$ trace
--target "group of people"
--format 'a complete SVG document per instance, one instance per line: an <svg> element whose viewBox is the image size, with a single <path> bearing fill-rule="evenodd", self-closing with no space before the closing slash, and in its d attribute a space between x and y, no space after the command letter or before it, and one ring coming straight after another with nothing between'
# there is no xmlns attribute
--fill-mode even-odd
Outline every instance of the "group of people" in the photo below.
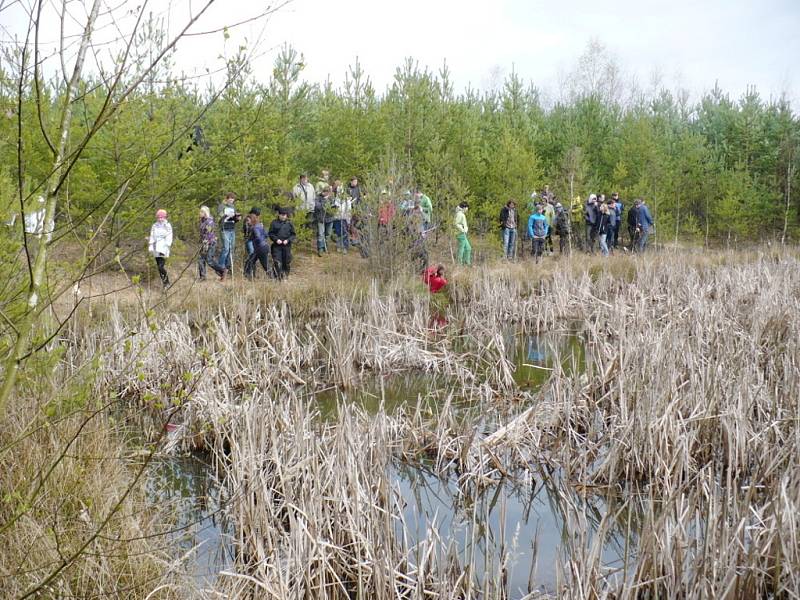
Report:
<svg viewBox="0 0 800 600"><path fill-rule="evenodd" d="M537 192L533 192L527 206L529 214L526 231L527 237L531 242L531 252L537 262L546 251L553 253L553 232L559 236L559 246L562 254L570 252L571 221L569 213L546 187L541 197ZM504 258L511 260L516 257L517 229L519 219L515 200L509 200L501 210L499 218L502 233Z"/></svg>
<svg viewBox="0 0 800 600"><path fill-rule="evenodd" d="M346 189L338 178L331 182L329 170L323 170L315 186L311 184L307 174L301 174L298 182L291 191L292 202L306 215L306 223L315 233L317 254L321 256L328 251L327 242L332 233L335 237L337 251L346 254L351 246L359 247L363 255L365 251L362 242L362 224L358 215L354 213L362 202L361 188L357 177L352 177Z"/></svg>
<svg viewBox="0 0 800 600"><path fill-rule="evenodd" d="M245 277L253 279L259 263L267 276L282 279L290 274L293 246L297 237L291 217L294 208L279 208L268 229L262 223L261 209L255 206L244 216L236 210L236 194L228 193L221 204L216 220L207 206L200 207L199 228L198 278L204 281L210 268L223 280L231 273L236 234L240 221L245 240L246 256L243 269ZM352 177L346 188L338 178L331 182L328 170L323 170L315 186L311 184L307 175L302 174L286 200L306 216L306 224L312 231L317 254L321 256L328 252L328 239L335 241L337 251L347 254L350 247L357 247L364 258L369 255L367 230L364 226L370 212L362 204L364 197L357 177ZM401 199L395 199L387 192L382 192L377 207L377 234L379 243L387 236L390 229L404 233L409 240L412 258L432 292L440 291L446 283L443 265L428 268L425 238L436 227L433 223L433 203L426 194L416 190L407 192ZM525 231L531 243L531 254L537 263L545 253L554 254L553 236L558 235L560 254L568 254L573 246L572 211L562 205L546 185L541 194L533 192L525 208L529 214ZM598 247L604 257L621 245L620 231L625 211L617 192L608 197L591 193L583 206L585 238L574 241L591 254ZM154 256L164 289L171 284L164 264L170 253L173 235L166 211L159 208L148 239L150 253ZM628 210L626 218L631 250L642 253L645 249L654 220L644 200L636 199ZM500 211L499 218L504 259L516 259L520 217L515 200L509 200ZM469 266L473 262L467 215L469 205L465 200L456 207L453 224L456 234L458 264Z"/></svg>
<svg viewBox="0 0 800 600"><path fill-rule="evenodd" d="M258 207L252 207L244 217L235 208L236 198L234 193L227 193L219 212L219 223L221 246L217 256L216 248L218 243L216 231L216 222L211 216L209 208L205 205L200 208L199 222L200 250L198 254L198 275L200 280L206 280L207 268L211 268L223 281L231 272L237 224L241 221L245 240L246 256L244 267L244 276L253 279L259 263L267 276L282 279L290 274L292 255L291 248L296 239L294 225L290 219L290 209L283 207L277 208L277 215L266 230L262 221L262 210Z"/></svg>
<svg viewBox="0 0 800 600"><path fill-rule="evenodd" d="M603 256L608 256L610 252L619 247L621 241L620 232L624 211L624 205L619 198L619 194L615 192L607 200L604 194L590 194L584 207L584 215L586 238L586 250L592 254L597 243ZM629 209L626 218L630 244L630 249L635 252L644 252L654 222L649 209L644 200L637 198Z"/></svg>
<svg viewBox="0 0 800 600"><path fill-rule="evenodd" d="M561 254L568 254L573 246L571 212L560 203L546 185L541 195L534 191L526 208L529 214L526 233L531 243L531 254L538 262L545 252L554 253L553 234L559 236L559 247ZM585 224L585 237L580 244L589 253L594 253L598 246L603 256L607 256L621 244L620 230L624 213L624 205L615 191L607 200L604 194L590 194L583 208L583 216ZM653 218L644 200L637 198L626 214L631 251L644 252L653 223ZM499 221L502 233L503 257L510 260L516 258L517 231L519 223L519 216L515 200L509 200L500 212ZM465 208L461 206L456 210L455 223L460 249L463 243L461 237L467 231L464 215ZM459 251L459 262L469 264L469 250L466 251L467 259L463 262Z"/></svg>
<svg viewBox="0 0 800 600"><path fill-rule="evenodd" d="M262 225L260 208L254 206L244 218L247 254L244 270L245 275L252 278L256 269L256 263L260 264L269 277L282 279L289 275L292 257L291 248L296 239L294 225L289 219L290 212L289 208L278 208L276 217L271 223L268 230ZM235 208L236 196L228 192L220 208L218 221L213 218L207 205L199 208L199 232L200 248L198 254L198 278L206 281L208 268L212 270L223 280L231 273L235 241L236 228L243 216ZM156 263L164 290L169 288L170 282L165 263L170 254L173 238L172 227L167 218L167 210L159 209L156 213L156 222L152 225L148 239L148 248Z"/></svg>

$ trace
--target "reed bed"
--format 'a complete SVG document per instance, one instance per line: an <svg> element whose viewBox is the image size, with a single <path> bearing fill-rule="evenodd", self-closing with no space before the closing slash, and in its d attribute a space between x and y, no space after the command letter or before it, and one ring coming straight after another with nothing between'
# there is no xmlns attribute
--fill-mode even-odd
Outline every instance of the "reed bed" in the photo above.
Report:
<svg viewBox="0 0 800 600"><path fill-rule="evenodd" d="M556 273L530 282L517 268L480 270L472 277L456 276L449 324L443 332L430 331L427 300L372 285L363 293L331 296L310 322L293 316L289 307L246 301L224 306L202 323L174 314L157 325L113 317L113 331L86 332L71 351L103 354L98 394L114 393L161 416L170 409L189 434L181 439L213 450L230 496L239 552L235 570L222 576L219 591L231 597L298 598L437 598L535 596L534 587L513 591L505 582L508 546L490 569L431 527L424 539L412 540L390 475L393 462L420 465L455 481L465 499L514 481L549 487L563 521L564 540L556 585L547 595L560 598L796 598L800 585L800 261L789 253L731 257L670 256L649 260L619 258L610 263L572 261ZM516 388L500 325L508 322L533 331L553 330L580 321L586 350L585 372L565 371L558 356L546 384L535 393ZM312 396L325 386L353 387L372 373L427 372L441 402L434 410L413 399L405 409L371 415L355 406L341 406L335 419L322 421ZM605 564L602 549L613 535L625 539L625 559L620 566ZM590 533L591 497L605 507ZM487 517L475 512L471 520L477 530Z"/></svg>

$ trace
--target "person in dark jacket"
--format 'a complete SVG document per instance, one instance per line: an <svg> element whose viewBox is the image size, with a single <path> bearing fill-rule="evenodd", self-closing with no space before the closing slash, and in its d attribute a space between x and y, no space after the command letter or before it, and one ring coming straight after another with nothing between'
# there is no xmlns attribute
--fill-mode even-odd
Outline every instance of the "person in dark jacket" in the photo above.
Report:
<svg viewBox="0 0 800 600"><path fill-rule="evenodd" d="M282 279L289 275L290 271L291 258L291 245L295 241L296 237L294 226L289 219L289 211L283 207L278 210L278 218L271 223L268 235L269 239L273 242L271 249L276 278Z"/></svg>
<svg viewBox="0 0 800 600"><path fill-rule="evenodd" d="M352 201L354 207L358 207L360 205L362 198L362 194L358 179L356 176L352 176L348 188L348 193Z"/></svg>
<svg viewBox="0 0 800 600"><path fill-rule="evenodd" d="M513 260L516 254L515 250L517 233L517 228L518 220L515 201L511 200L500 210L500 223L503 236L503 246L504 258L508 260Z"/></svg>
<svg viewBox="0 0 800 600"><path fill-rule="evenodd" d="M627 214L627 226L629 235L631 251L635 251L637 246L639 235L639 210L641 203L640 199L636 199Z"/></svg>
<svg viewBox="0 0 800 600"><path fill-rule="evenodd" d="M255 275L255 266L257 261L257 257L255 253L252 237L252 230L255 223L254 214L260 214L260 209L255 207L250 210L242 221L242 225L243 237L245 241L245 253L246 253L243 271L244 276L248 279L253 279Z"/></svg>
<svg viewBox="0 0 800 600"><path fill-rule="evenodd" d="M571 224L569 212L562 206L560 202L557 202L555 206L555 219L554 226L556 234L559 236L560 255L569 254L571 247L571 243L570 239L571 235Z"/></svg>
<svg viewBox="0 0 800 600"><path fill-rule="evenodd" d="M330 207L331 209L332 189L329 185L324 185L320 194L315 199L313 218L317 234L317 255L321 257L323 252L327 253L327 239L332 229L332 221L329 215Z"/></svg>
<svg viewBox="0 0 800 600"><path fill-rule="evenodd" d="M267 240L267 234L261 221L261 212L259 208L255 207L250 211L250 225L249 240L252 244L255 258L261 265L268 277L271 273L270 265L269 246ZM255 264L253 264L253 274L254 276L255 268Z"/></svg>
<svg viewBox="0 0 800 600"><path fill-rule="evenodd" d="M597 227L599 219L599 212L597 204L597 197L595 194L591 194L588 199L584 208L584 214L586 233L586 238L587 250L590 254L594 252L594 247L597 237Z"/></svg>
<svg viewBox="0 0 800 600"><path fill-rule="evenodd" d="M619 200L619 193L615 192L611 195L614 203L615 219L614 228L610 240L609 247L613 249L618 247L619 239L619 232L621 225L622 217L624 206L620 199Z"/></svg>

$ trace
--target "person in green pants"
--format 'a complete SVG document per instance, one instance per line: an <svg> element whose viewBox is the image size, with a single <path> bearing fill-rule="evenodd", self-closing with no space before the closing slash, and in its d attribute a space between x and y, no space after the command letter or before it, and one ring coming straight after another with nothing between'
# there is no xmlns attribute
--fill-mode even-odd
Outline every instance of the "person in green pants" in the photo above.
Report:
<svg viewBox="0 0 800 600"><path fill-rule="evenodd" d="M457 260L459 264L471 266L471 246L467 237L468 230L468 226L466 218L466 213L468 206L468 202L462 202L457 206L454 223L457 233L458 249Z"/></svg>

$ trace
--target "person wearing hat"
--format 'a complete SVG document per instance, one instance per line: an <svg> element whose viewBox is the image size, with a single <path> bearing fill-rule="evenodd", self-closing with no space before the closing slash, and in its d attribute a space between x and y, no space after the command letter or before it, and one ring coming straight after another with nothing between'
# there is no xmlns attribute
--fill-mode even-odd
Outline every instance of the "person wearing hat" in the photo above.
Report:
<svg viewBox="0 0 800 600"><path fill-rule="evenodd" d="M168 289L170 283L168 275L165 268L165 260L169 257L171 247L173 240L173 233L171 225L167 219L167 211L163 209L159 209L156 213L156 222L152 225L148 241L148 246L150 254L154 257L162 283L164 290Z"/></svg>
<svg viewBox="0 0 800 600"><path fill-rule="evenodd" d="M272 221L268 234L269 238L272 242L271 250L275 276L278 279L282 279L289 275L290 271L291 258L291 245L295 241L296 237L294 226L289 219L289 210L281 207L278 211L278 218Z"/></svg>

